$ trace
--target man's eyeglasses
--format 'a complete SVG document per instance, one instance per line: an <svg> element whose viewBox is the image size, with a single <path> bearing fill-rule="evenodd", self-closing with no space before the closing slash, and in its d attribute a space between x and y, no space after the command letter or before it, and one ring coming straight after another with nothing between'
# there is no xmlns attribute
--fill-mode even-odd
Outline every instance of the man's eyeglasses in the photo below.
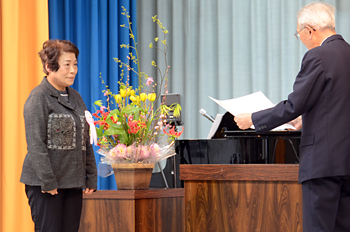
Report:
<svg viewBox="0 0 350 232"><path fill-rule="evenodd" d="M303 29L298 32L297 30L296 33L294 35L298 41L299 39L300 41L300 34L298 34L306 28L305 26ZM309 26L313 31L315 31L317 30Z"/></svg>

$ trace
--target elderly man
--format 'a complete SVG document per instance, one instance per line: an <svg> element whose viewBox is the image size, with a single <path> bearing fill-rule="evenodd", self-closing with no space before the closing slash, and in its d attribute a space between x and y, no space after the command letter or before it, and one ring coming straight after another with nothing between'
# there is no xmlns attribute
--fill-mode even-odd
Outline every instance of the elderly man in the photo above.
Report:
<svg viewBox="0 0 350 232"><path fill-rule="evenodd" d="M300 146L300 160L299 181L302 185L303 197L303 222L304 232L339 231L350 231L350 122L350 46L342 37L335 32L335 23L334 8L330 5L318 2L307 5L299 11L297 29L295 35L309 50L303 57L301 68L296 78L293 89L287 100L281 102L272 108L251 114L242 114L235 117L236 124L242 129L246 129L254 125L257 132L266 132L280 125L290 121L299 129L301 128L301 119L297 117L302 115L302 134Z"/></svg>

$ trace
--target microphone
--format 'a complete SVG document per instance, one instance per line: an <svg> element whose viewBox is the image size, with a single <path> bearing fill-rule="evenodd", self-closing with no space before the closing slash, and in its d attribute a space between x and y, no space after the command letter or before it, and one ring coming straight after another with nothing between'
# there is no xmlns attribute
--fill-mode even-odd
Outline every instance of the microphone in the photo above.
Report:
<svg viewBox="0 0 350 232"><path fill-rule="evenodd" d="M205 117L212 122L216 121L215 120L215 118L208 114L207 114L206 110L202 109L200 109L199 112L201 115Z"/></svg>

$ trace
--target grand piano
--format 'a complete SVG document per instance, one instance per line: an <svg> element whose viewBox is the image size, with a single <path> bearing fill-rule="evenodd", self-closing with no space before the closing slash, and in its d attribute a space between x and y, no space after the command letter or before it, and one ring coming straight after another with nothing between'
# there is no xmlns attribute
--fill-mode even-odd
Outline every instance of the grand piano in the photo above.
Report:
<svg viewBox="0 0 350 232"><path fill-rule="evenodd" d="M164 174L170 188L184 187L183 181L179 180L179 165L184 164L275 164L298 164L299 147L301 131L274 131L262 134L258 134L253 130L240 130L235 123L231 114L227 112L223 117L217 130L211 139L182 139L176 140L175 147L177 155L173 159L168 159L167 164L164 170ZM151 187L160 187L164 186L164 181L160 175L155 174L152 177Z"/></svg>

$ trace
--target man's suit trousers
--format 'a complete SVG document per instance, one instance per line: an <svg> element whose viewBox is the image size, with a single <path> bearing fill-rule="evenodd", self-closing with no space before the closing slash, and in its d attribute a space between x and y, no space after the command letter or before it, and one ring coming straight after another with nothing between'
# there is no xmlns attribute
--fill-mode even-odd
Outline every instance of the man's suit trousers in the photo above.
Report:
<svg viewBox="0 0 350 232"><path fill-rule="evenodd" d="M302 182L303 201L303 224L304 232L350 232L350 176L341 176L339 177L328 177L309 180Z"/></svg>

